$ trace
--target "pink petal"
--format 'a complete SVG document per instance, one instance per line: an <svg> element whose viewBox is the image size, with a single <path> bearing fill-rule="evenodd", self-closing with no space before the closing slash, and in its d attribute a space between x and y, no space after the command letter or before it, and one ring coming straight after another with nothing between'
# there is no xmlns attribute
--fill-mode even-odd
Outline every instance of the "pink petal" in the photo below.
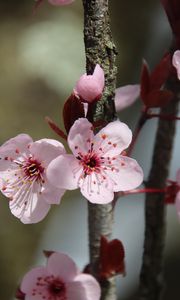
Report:
<svg viewBox="0 0 180 300"><path fill-rule="evenodd" d="M134 84L136 85L127 85L116 89L115 94L115 103L116 111L120 111L133 104L137 99L140 95L140 85L138 84Z"/></svg>
<svg viewBox="0 0 180 300"><path fill-rule="evenodd" d="M26 193L24 196L25 199L22 197L18 199L12 200L9 202L9 206L12 214L21 220L22 223L27 224L40 222L47 214L50 208L50 206L41 195L37 195L36 193L32 193L34 194L28 196Z"/></svg>
<svg viewBox="0 0 180 300"><path fill-rule="evenodd" d="M176 68L177 72L178 79L180 80L180 50L178 50L174 52L172 62L173 66Z"/></svg>
<svg viewBox="0 0 180 300"><path fill-rule="evenodd" d="M44 190L42 190L41 194L43 198L44 198L47 203L52 204L60 204L61 199L65 192L65 189L56 188L56 187L52 185L48 182L49 183L45 183L44 188Z"/></svg>
<svg viewBox="0 0 180 300"><path fill-rule="evenodd" d="M78 188L78 186L79 170L81 174L81 169L78 160L72 155L67 155L61 155L59 156L50 163L47 169L47 177L51 184L54 186L59 188L72 190Z"/></svg>
<svg viewBox="0 0 180 300"><path fill-rule="evenodd" d="M32 138L29 135L25 134L20 134L15 137L10 139L3 144L0 148L0 154L2 149L3 151L3 147L7 147L7 149L9 145L9 147L13 146L14 148L18 148L21 152L26 148L29 143L33 142Z"/></svg>
<svg viewBox="0 0 180 300"><path fill-rule="evenodd" d="M180 184L180 170L179 168L176 174L176 180L179 186Z"/></svg>
<svg viewBox="0 0 180 300"><path fill-rule="evenodd" d="M93 140L94 136L92 129L92 124L85 118L81 118L76 121L75 122L71 128L68 137L68 143L71 150L76 157L79 156L79 152L82 153L87 153L90 148L92 140Z"/></svg>
<svg viewBox="0 0 180 300"><path fill-rule="evenodd" d="M105 83L104 72L102 68L101 68L99 64L96 64L96 67L95 67L93 75L94 79L94 81L95 79L97 83L98 81L98 85L101 92L101 94L104 88Z"/></svg>
<svg viewBox="0 0 180 300"><path fill-rule="evenodd" d="M175 202L175 206L177 211L178 216L180 219L180 191L179 191L176 196Z"/></svg>
<svg viewBox="0 0 180 300"><path fill-rule="evenodd" d="M76 276L74 281L67 284L67 296L69 300L99 300L100 298L101 292L100 287L98 283L95 278L90 275L86 274L78 274L80 275Z"/></svg>
<svg viewBox="0 0 180 300"><path fill-rule="evenodd" d="M29 149L32 155L33 154L36 159L43 162L43 166L47 166L51 160L64 153L65 153L65 150L63 145L59 142L55 140L51 139L41 139L31 144L29 148Z"/></svg>
<svg viewBox="0 0 180 300"><path fill-rule="evenodd" d="M114 184L112 189L116 192L121 191L125 191L133 189L137 187L142 183L143 179L143 172L141 168L135 160L131 158L123 156L121 156L119 160L117 157L115 161L114 159L114 165L112 165L112 169L108 169L108 175L109 179L111 179Z"/></svg>
<svg viewBox="0 0 180 300"><path fill-rule="evenodd" d="M40 277L45 277L49 275L49 274L46 268L44 267L36 267L38 268L34 268L27 273L26 274L23 279L21 284L20 288L22 292L28 295L31 294L33 289L38 287L36 286L37 278Z"/></svg>
<svg viewBox="0 0 180 300"><path fill-rule="evenodd" d="M19 153L28 151L28 146L31 142L32 144L32 139L29 135L25 134L20 134L15 137L10 139L6 142L0 147L0 169L1 171L6 169L9 165L9 161L6 160L4 160L4 158L13 159L14 159L19 156Z"/></svg>
<svg viewBox="0 0 180 300"><path fill-rule="evenodd" d="M87 74L82 75L76 84L75 89L75 93L76 93L86 102L92 102L96 100L101 97L104 87L104 72L102 68L97 64L94 70L94 71L93 75L85 75Z"/></svg>
<svg viewBox="0 0 180 300"><path fill-rule="evenodd" d="M111 183L112 182L108 181L108 177L106 180L103 179L101 174L98 174L94 172L90 175L88 175L82 179L79 180L79 186L81 190L81 192L87 200L88 199L91 203L102 204L106 204L111 202L114 198L113 188Z"/></svg>
<svg viewBox="0 0 180 300"><path fill-rule="evenodd" d="M42 297L42 295L36 295L38 294L34 295L26 295L25 300L44 300ZM45 292L45 294L46 294L46 293Z"/></svg>
<svg viewBox="0 0 180 300"><path fill-rule="evenodd" d="M56 6L67 5L72 3L73 2L75 1L73 0L48 0L49 3Z"/></svg>
<svg viewBox="0 0 180 300"><path fill-rule="evenodd" d="M128 126L124 123L123 123L118 120L110 123L101 130L99 132L95 137L94 140L94 149L97 151L102 148L102 156L106 157L110 156L112 157L118 155L124 150L128 147L132 139L132 133Z"/></svg>
<svg viewBox="0 0 180 300"><path fill-rule="evenodd" d="M48 271L54 275L54 276L58 276L63 280L66 282L72 281L74 278L79 272L79 271L76 265L72 259L67 255L62 253L59 253L55 252L48 258L47 267Z"/></svg>

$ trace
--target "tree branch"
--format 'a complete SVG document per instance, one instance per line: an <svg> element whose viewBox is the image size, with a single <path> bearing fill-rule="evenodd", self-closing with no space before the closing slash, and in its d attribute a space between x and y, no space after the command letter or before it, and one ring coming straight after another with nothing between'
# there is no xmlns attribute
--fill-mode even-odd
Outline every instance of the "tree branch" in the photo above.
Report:
<svg viewBox="0 0 180 300"><path fill-rule="evenodd" d="M145 219L145 238L144 245L143 262L140 277L139 300L157 300L161 299L163 288L163 276L162 274L165 237L165 213L166 211L164 203L164 194L146 194ZM165 186L168 175L172 152L175 133L175 127L176 121L167 121L159 118L158 128L157 131L151 168L147 185L147 188L162 188ZM180 88L180 83L173 79L168 81L166 87L170 90L174 92L175 96L173 100L166 107L161 109L161 114L171 114L176 116L178 111L178 104Z"/></svg>
<svg viewBox="0 0 180 300"><path fill-rule="evenodd" d="M88 75L92 73L96 64L99 63L103 69L105 74L105 88L102 99L95 104L93 108L93 113L91 121L95 122L101 120L108 122L111 122L116 118L113 98L116 84L116 74L117 70L115 64L116 52L111 33L108 6L108 0L83 0L84 12L84 39L86 55L86 66ZM113 221L113 208L112 204L104 205L94 205L89 203L88 207L89 215L89 234L90 266L92 274L96 277L98 277L98 265L100 245L100 238L102 234L108 238L111 237ZM102 288L102 300L116 300L115 284L113 279L100 283Z"/></svg>

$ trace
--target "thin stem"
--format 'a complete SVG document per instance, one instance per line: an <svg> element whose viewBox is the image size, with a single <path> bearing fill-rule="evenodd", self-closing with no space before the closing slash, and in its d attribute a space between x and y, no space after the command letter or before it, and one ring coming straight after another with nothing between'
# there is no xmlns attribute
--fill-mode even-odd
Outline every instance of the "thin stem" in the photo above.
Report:
<svg viewBox="0 0 180 300"><path fill-rule="evenodd" d="M155 188L145 188L143 189L136 189L128 191L122 192L121 191L121 196L124 196L132 194L139 194L143 193L147 194L148 193L152 194L153 193L157 194L160 193L164 193L166 192L166 188L161 189Z"/></svg>
<svg viewBox="0 0 180 300"><path fill-rule="evenodd" d="M152 113L148 113L147 115L147 119L156 118L158 118L164 120L171 121L180 120L180 117L178 117L173 115L165 114L167 115L163 114L158 114Z"/></svg>

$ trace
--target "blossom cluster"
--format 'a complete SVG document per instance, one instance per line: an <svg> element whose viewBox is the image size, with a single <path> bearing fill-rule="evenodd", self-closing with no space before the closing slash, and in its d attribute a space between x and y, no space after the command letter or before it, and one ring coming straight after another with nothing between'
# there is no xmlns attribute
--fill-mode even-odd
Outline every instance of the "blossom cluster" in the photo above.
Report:
<svg viewBox="0 0 180 300"><path fill-rule="evenodd" d="M90 202L95 203L103 204L111 202L114 197L114 192L132 189L141 184L143 177L143 171L135 160L123 155L123 150L129 146L132 138L132 134L128 126L118 120L110 123L94 136L92 124L85 118L79 118L71 128L68 137L68 144L73 154L67 154L64 147L60 142L50 139L44 139L34 142L32 141L31 137L25 134L21 134L11 139L0 147L0 188L3 194L9 198L9 206L12 213L24 223L34 223L38 222L44 218L48 212L52 204L59 204L60 200L66 189L71 190L80 188L81 192Z"/></svg>

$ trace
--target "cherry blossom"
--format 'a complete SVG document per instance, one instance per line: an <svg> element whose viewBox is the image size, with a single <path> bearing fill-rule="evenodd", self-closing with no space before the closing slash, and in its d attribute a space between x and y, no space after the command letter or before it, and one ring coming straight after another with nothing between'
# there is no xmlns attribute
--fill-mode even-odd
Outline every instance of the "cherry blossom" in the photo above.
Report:
<svg viewBox="0 0 180 300"><path fill-rule="evenodd" d="M59 204L61 196L64 194L64 189L54 188L47 178L46 173L47 168L52 159L53 159L65 152L63 145L59 142L52 139L42 139L34 142L30 136L26 134L20 134L4 143L0 148L0 189L4 195L10 199L9 206L12 213L24 223L35 223L41 221L49 211L51 204Z"/></svg>
<svg viewBox="0 0 180 300"><path fill-rule="evenodd" d="M56 6L67 5L72 3L73 2L75 1L73 0L48 0L49 3Z"/></svg>
<svg viewBox="0 0 180 300"><path fill-rule="evenodd" d="M179 190L176 195L175 202L176 209L179 217L180 219L180 168L177 172L176 176L176 180L179 187Z"/></svg>
<svg viewBox="0 0 180 300"><path fill-rule="evenodd" d="M111 202L114 197L114 192L131 190L140 185L143 179L143 172L141 168L134 159L127 157L122 154L122 151L128 147L132 139L132 134L127 125L119 121L118 120L110 123L95 135L94 135L91 122L84 118L80 118L74 123L69 132L68 139L68 143L73 155L69 154L63 154L53 160L49 165L47 171L47 176L50 182L57 187L71 190L79 187L82 193L90 202L103 204Z"/></svg>
<svg viewBox="0 0 180 300"><path fill-rule="evenodd" d="M46 267L37 267L28 272L24 277L22 281L20 289L25 295L25 300L100 300L100 288L98 283L95 278L90 275L81 273L80 272L72 259L68 255L61 253L54 252L48 259Z"/></svg>
<svg viewBox="0 0 180 300"><path fill-rule="evenodd" d="M178 79L180 80L180 50L178 50L174 52L172 62L173 66L176 68L177 72Z"/></svg>
<svg viewBox="0 0 180 300"><path fill-rule="evenodd" d="M139 84L136 84L132 85L128 85L117 88L115 92L115 105L117 113L119 111L120 111L133 104L140 95L140 86Z"/></svg>
<svg viewBox="0 0 180 300"><path fill-rule="evenodd" d="M98 100L101 98L104 87L104 72L102 68L101 68L99 64L97 64L92 75L83 74L80 78L76 84L74 91L74 93L78 95L81 99L82 102L85 102L90 103Z"/></svg>

